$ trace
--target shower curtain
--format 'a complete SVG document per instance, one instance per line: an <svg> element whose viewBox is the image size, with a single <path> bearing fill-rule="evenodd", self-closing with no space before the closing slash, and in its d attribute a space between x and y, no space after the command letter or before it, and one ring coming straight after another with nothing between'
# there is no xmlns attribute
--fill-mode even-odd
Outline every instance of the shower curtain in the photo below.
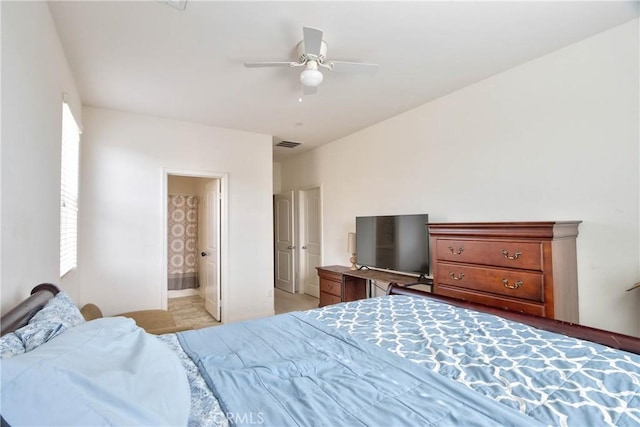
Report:
<svg viewBox="0 0 640 427"><path fill-rule="evenodd" d="M198 214L198 197L192 195L174 194L168 196L168 290L178 290L199 287L197 254Z"/></svg>

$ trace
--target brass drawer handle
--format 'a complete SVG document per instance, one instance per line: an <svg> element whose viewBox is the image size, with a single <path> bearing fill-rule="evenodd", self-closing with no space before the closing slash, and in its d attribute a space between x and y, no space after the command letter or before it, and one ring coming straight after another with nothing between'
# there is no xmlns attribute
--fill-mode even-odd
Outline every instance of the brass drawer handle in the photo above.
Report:
<svg viewBox="0 0 640 427"><path fill-rule="evenodd" d="M520 280L516 281L513 285L510 285L508 280L506 279L502 279L503 286L506 288L511 289L516 289L520 288L523 284L523 281Z"/></svg>
<svg viewBox="0 0 640 427"><path fill-rule="evenodd" d="M504 250L501 251L501 252L504 257L505 258L511 260L516 260L523 254L519 251L516 251L514 255L512 256L510 256L508 251Z"/></svg>
<svg viewBox="0 0 640 427"><path fill-rule="evenodd" d="M458 273L456 276L453 272L449 272L449 277L454 280L460 280L465 276L464 273Z"/></svg>
<svg viewBox="0 0 640 427"><path fill-rule="evenodd" d="M448 248L451 253L452 254L456 255L460 255L463 251L463 248L459 248L455 249L452 247L450 247Z"/></svg>

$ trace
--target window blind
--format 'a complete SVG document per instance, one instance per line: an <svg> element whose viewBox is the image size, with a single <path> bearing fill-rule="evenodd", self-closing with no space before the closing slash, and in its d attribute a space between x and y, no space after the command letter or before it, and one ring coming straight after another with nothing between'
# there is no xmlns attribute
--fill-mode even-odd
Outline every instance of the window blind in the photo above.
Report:
<svg viewBox="0 0 640 427"><path fill-rule="evenodd" d="M60 235L60 273L61 277L77 266L77 237L79 162L79 143L80 135L79 128L67 104L63 102L61 161L61 188Z"/></svg>

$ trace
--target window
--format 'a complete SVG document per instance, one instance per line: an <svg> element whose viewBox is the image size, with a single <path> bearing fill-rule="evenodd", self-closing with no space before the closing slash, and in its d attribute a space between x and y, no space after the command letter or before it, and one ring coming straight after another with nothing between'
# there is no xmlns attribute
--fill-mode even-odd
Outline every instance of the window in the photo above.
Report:
<svg viewBox="0 0 640 427"><path fill-rule="evenodd" d="M61 158L61 200L60 223L60 273L61 277L77 266L77 229L78 207L79 155L79 144L80 134L78 126L73 117L68 105L63 102Z"/></svg>

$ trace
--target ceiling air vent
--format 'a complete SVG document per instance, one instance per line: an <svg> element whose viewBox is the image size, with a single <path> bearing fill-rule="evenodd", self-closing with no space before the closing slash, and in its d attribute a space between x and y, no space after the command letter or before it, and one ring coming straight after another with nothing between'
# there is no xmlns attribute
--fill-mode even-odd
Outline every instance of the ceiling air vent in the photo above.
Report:
<svg viewBox="0 0 640 427"><path fill-rule="evenodd" d="M280 143L276 144L277 147L294 148L302 144L298 142L286 141L281 141Z"/></svg>
<svg viewBox="0 0 640 427"><path fill-rule="evenodd" d="M165 4L180 10L185 10L187 0L159 0L160 2L165 3Z"/></svg>

